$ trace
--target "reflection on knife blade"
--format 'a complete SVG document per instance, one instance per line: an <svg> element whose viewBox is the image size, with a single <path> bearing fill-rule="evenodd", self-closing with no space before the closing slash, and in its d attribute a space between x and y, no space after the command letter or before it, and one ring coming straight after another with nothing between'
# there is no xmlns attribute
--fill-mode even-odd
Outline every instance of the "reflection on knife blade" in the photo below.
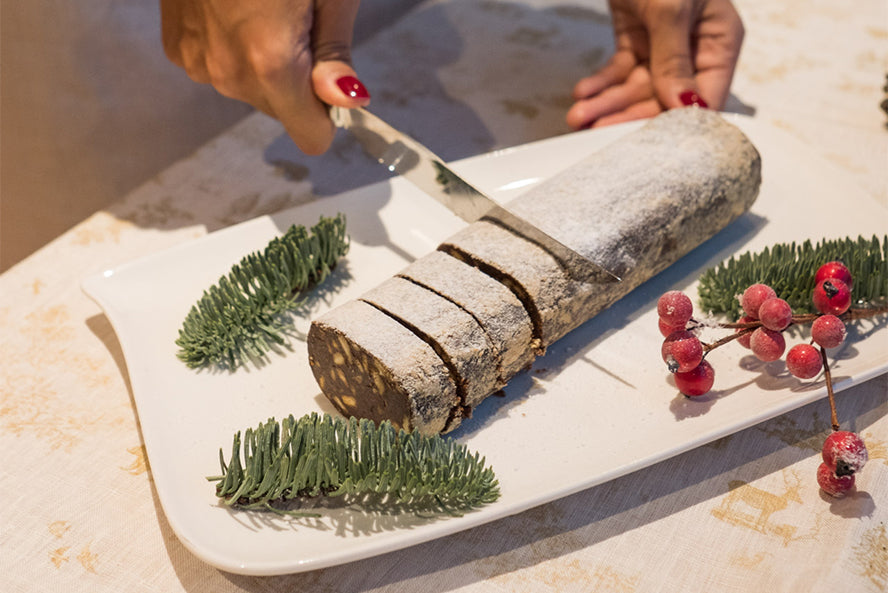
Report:
<svg viewBox="0 0 888 593"><path fill-rule="evenodd" d="M406 178L429 195L446 206L459 217L470 223L483 218L495 221L543 247L560 260L576 279L588 282L603 283L619 281L619 277L567 246L528 221L512 213L478 190L449 168L443 161L427 148L362 108L350 109L331 107L331 117L336 125L349 130L367 153L391 171Z"/></svg>

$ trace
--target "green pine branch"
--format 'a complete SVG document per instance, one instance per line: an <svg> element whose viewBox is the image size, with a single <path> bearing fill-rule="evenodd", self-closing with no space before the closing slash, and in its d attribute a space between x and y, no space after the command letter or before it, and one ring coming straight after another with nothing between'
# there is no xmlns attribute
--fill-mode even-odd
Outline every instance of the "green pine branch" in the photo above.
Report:
<svg viewBox="0 0 888 593"><path fill-rule="evenodd" d="M247 360L260 358L277 345L284 345L291 326L286 314L299 306L305 292L322 282L331 272L340 258L349 250L349 239L345 231L345 216L340 214L333 218L323 217L309 231L302 225L292 225L283 236L274 238L264 250L248 254L214 285L207 289L185 318L176 343L180 348L177 356L191 368L212 364L233 369Z"/></svg>
<svg viewBox="0 0 888 593"><path fill-rule="evenodd" d="M314 497L382 495L395 503L425 510L434 510L455 514L495 501L499 496L499 487L493 471L477 453L471 454L465 446L438 435L428 436L396 429L387 420L378 425L367 419L345 418L313 413L296 420L292 415L278 423L273 419L245 431L242 443L240 431L234 436L230 461L226 464L220 449L222 475L206 478L216 482L216 495L227 505L240 508L284 511L279 508L289 501Z"/></svg>
<svg viewBox="0 0 888 593"><path fill-rule="evenodd" d="M821 241L815 244L808 241L801 243L777 244L758 253L749 252L736 256L704 272L700 279L698 292L703 310L715 313L725 313L736 319L742 314L738 295L755 282L768 284L799 313L815 311L810 297L815 285L814 279L818 268L829 261L840 260L848 267L854 279L853 294L857 306L879 304L888 298L888 234L880 240L877 236L867 239L863 237Z"/></svg>

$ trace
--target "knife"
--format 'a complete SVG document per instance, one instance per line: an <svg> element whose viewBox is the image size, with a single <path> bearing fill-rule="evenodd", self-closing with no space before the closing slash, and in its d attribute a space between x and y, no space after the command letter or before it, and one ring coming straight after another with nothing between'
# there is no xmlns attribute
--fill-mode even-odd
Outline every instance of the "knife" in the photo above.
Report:
<svg viewBox="0 0 888 593"><path fill-rule="evenodd" d="M395 174L403 176L465 221L471 223L483 218L492 219L541 246L562 262L575 278L586 282L607 283L621 281L619 277L556 239L550 232L546 232L519 216L514 214L467 182L446 165L444 161L423 145L363 108L346 108L332 106L329 114L336 126L349 130L367 153Z"/></svg>

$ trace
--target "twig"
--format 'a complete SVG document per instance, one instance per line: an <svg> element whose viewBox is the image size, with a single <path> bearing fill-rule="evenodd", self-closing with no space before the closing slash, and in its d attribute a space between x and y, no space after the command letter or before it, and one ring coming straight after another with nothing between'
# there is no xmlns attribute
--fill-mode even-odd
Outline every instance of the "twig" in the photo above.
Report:
<svg viewBox="0 0 888 593"><path fill-rule="evenodd" d="M840 427L837 416L837 411L831 373L826 353L826 349L821 346L820 351L824 371L824 375L826 383L829 403L831 412L831 426L833 431L838 431Z"/></svg>
<svg viewBox="0 0 888 593"><path fill-rule="evenodd" d="M703 348L705 353L751 333L763 325L760 320L745 322L717 323L718 328L742 330L723 337L713 343L703 343ZM838 317L845 322L873 317L883 313L888 313L888 304L875 307L859 308L852 308ZM822 315L820 313L793 315L790 325L798 325L811 323ZM697 323L695 327L703 327L705 324L691 320Z"/></svg>

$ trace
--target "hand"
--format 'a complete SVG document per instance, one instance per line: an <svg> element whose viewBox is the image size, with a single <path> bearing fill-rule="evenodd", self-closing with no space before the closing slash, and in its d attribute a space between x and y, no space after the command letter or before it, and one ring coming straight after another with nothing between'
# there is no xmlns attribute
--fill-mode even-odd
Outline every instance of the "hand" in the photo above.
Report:
<svg viewBox="0 0 888 593"><path fill-rule="evenodd" d="M299 148L308 154L320 154L328 148L334 135L334 127L327 114L326 104L351 108L369 103L369 96L350 65L351 38L359 0L161 0L162 34L165 51L170 60L184 69L194 81L211 84L223 95L246 102L280 121Z"/></svg>
<svg viewBox="0 0 888 593"><path fill-rule="evenodd" d="M614 54L606 65L594 75L581 79L574 88L575 103L567 113L567 122L574 129L601 126L653 116L666 109L691 105L721 109L727 99L744 34L742 22L730 0L610 0L616 47Z"/></svg>

